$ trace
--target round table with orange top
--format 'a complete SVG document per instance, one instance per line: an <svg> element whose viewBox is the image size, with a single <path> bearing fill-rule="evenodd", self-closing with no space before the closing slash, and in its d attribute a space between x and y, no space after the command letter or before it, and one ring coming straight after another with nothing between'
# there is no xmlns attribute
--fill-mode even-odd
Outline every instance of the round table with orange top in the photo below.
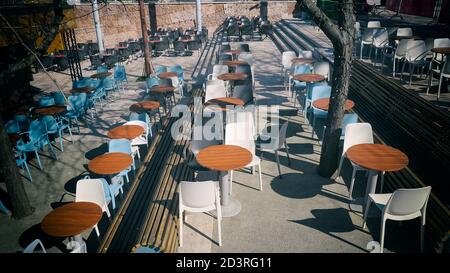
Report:
<svg viewBox="0 0 450 273"><path fill-rule="evenodd" d="M409 164L409 160L406 154L399 150L390 146L382 144L358 144L350 147L346 152L347 158L354 163L364 168L369 170L365 196L364 199L364 204L367 204L368 195L371 193L375 193L378 175L379 171L383 173L387 171L389 172L402 170Z"/></svg>
<svg viewBox="0 0 450 273"><path fill-rule="evenodd" d="M137 137L138 137L144 133L144 129L140 126L136 125L121 125L110 130L107 134L109 138L114 139L127 139L131 140Z"/></svg>
<svg viewBox="0 0 450 273"><path fill-rule="evenodd" d="M139 113L151 111L159 109L160 105L160 102L158 101L144 101L142 102L136 103L131 105L129 109L130 111Z"/></svg>
<svg viewBox="0 0 450 273"><path fill-rule="evenodd" d="M95 90L95 88L91 86L86 86L84 87L80 87L71 89L70 92L73 93L89 93Z"/></svg>
<svg viewBox="0 0 450 273"><path fill-rule="evenodd" d="M242 147L234 145L213 145L203 149L196 155L196 159L199 164L209 169L220 172L221 204L222 217L231 217L237 215L241 209L241 205L239 201L231 197L230 192L230 183L228 173L228 171L242 168L249 164L252 159L252 155L250 151Z"/></svg>
<svg viewBox="0 0 450 273"><path fill-rule="evenodd" d="M33 109L33 113L35 114L44 115L57 115L66 111L66 107L65 106L61 106L53 105L54 106L42 107L38 107Z"/></svg>
<svg viewBox="0 0 450 273"><path fill-rule="evenodd" d="M225 73L218 76L217 78L220 80L228 81L243 80L247 78L247 74L240 72L238 73Z"/></svg>
<svg viewBox="0 0 450 273"><path fill-rule="evenodd" d="M220 97L222 98L217 98L209 100L206 103L205 101L205 106L213 106L214 109L221 110L227 110L227 106L240 106L244 105L244 101L238 98L226 97Z"/></svg>
<svg viewBox="0 0 450 273"><path fill-rule="evenodd" d="M234 67L238 65L244 65L249 64L245 61L241 60L228 60L223 62L224 64L225 65Z"/></svg>
<svg viewBox="0 0 450 273"><path fill-rule="evenodd" d="M155 86L151 88L151 92L160 93L160 94L163 93L173 92L175 89L175 87L171 86Z"/></svg>
<svg viewBox="0 0 450 273"><path fill-rule="evenodd" d="M315 61L311 58L300 58L296 57L298 58L294 58L290 61L293 63L299 63L310 64L314 62Z"/></svg>
<svg viewBox="0 0 450 273"><path fill-rule="evenodd" d="M88 169L92 172L101 175L113 175L119 173L132 165L133 161L132 157L129 154L120 152L109 152L102 155L98 156L91 160L88 164Z"/></svg>
<svg viewBox="0 0 450 273"><path fill-rule="evenodd" d="M102 73L97 73L90 76L92 78L105 78L112 75L112 73L110 72L100 72Z"/></svg>
<svg viewBox="0 0 450 273"><path fill-rule="evenodd" d="M328 111L329 109L330 98L322 98L322 99L318 99L313 102L313 105L314 107L324 111ZM347 111L353 108L355 104L354 101L347 99L345 102L344 110Z"/></svg>
<svg viewBox="0 0 450 273"><path fill-rule="evenodd" d="M431 49L431 52L441 54L450 54L450 47L441 47L439 48L435 48Z"/></svg>
<svg viewBox="0 0 450 273"><path fill-rule="evenodd" d="M83 244L84 242L81 233L91 228L99 222L103 213L102 208L96 204L91 202L74 202L62 206L55 209L45 216L41 224L41 229L48 235L56 237L73 237L78 243Z"/></svg>
<svg viewBox="0 0 450 273"><path fill-rule="evenodd" d="M295 80L304 82L309 83L313 83L323 81L325 80L325 77L323 75L317 74L296 74L298 75L294 75L293 78Z"/></svg>
<svg viewBox="0 0 450 273"><path fill-rule="evenodd" d="M159 74L158 77L159 78L165 78L178 77L178 73L174 72L163 72Z"/></svg>

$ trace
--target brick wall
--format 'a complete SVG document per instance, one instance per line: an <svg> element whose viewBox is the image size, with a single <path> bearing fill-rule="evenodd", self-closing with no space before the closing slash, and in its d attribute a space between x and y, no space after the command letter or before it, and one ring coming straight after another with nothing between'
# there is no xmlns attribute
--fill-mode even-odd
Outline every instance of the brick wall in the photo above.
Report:
<svg viewBox="0 0 450 273"><path fill-rule="evenodd" d="M105 7L99 10L105 47L113 47L119 42L131 38L135 39L141 37L139 12L137 3L121 4L110 3ZM224 20L228 16L234 16L245 15L250 18L259 14L260 10L257 6L258 2L235 2L233 3L202 3L203 25L212 33ZM181 27L184 29L188 27L194 27L195 17L195 3L161 3L156 5L157 23L160 28L168 27L172 28ZM85 42L88 40L96 41L93 18L91 5L83 5L75 6L75 17L90 14L76 20L77 27L76 32L78 42ZM268 17L271 22L275 22L283 18L291 18L295 5L295 1L284 2L281 1L273 2L268 1ZM148 12L148 6L146 6L147 27L150 28Z"/></svg>

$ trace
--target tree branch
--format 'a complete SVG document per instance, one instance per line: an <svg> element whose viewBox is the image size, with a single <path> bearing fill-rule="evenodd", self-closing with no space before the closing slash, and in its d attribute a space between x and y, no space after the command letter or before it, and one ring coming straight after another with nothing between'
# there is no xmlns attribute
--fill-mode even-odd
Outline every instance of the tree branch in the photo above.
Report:
<svg viewBox="0 0 450 273"><path fill-rule="evenodd" d="M332 42L334 46L340 44L343 39L343 36L337 25L333 23L329 17L318 7L310 0L297 0L301 7L302 7L309 11L312 16L314 21L318 26Z"/></svg>

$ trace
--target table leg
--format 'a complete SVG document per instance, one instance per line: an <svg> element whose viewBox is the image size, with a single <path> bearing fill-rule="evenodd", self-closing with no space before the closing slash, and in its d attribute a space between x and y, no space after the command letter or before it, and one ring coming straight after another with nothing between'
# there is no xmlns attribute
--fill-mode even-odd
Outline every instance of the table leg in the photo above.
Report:
<svg viewBox="0 0 450 273"><path fill-rule="evenodd" d="M375 193L376 189L377 181L378 177L378 173L377 171L369 170L368 173L368 178L366 184L366 189L364 197L360 198L356 198L350 205L350 210L360 213L364 213L365 206L367 203L368 199L368 195L371 193ZM372 217L372 213L367 216Z"/></svg>
<svg viewBox="0 0 450 273"><path fill-rule="evenodd" d="M240 212L241 208L241 203L230 195L230 184L228 172L224 171L225 172L220 172L220 179L219 184L220 182L221 198L221 202L222 216L225 217L231 217L236 215Z"/></svg>

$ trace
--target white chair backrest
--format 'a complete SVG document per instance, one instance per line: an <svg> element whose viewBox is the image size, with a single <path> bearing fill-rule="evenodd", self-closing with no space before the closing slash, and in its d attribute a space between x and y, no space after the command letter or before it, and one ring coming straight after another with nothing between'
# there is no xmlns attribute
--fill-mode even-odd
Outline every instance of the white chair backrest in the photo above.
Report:
<svg viewBox="0 0 450 273"><path fill-rule="evenodd" d="M252 66L253 64L253 58L251 53L249 52L243 52L239 54L238 59L246 62L250 65Z"/></svg>
<svg viewBox="0 0 450 273"><path fill-rule="evenodd" d="M142 127L144 130L144 134L147 135L148 133L149 128L147 123L142 121L136 120L132 120L134 121L129 121L124 124L125 125L134 125Z"/></svg>
<svg viewBox="0 0 450 273"><path fill-rule="evenodd" d="M412 36L413 34L412 28L398 28L396 32L396 35L399 36Z"/></svg>
<svg viewBox="0 0 450 273"><path fill-rule="evenodd" d="M404 39L400 40L395 52L395 56L400 57L404 57L406 54L408 42L412 40L413 39Z"/></svg>
<svg viewBox="0 0 450 273"><path fill-rule="evenodd" d="M330 74L330 66L329 62L315 62L313 66L313 70L315 74L319 74L324 76L325 77L329 80Z"/></svg>
<svg viewBox="0 0 450 273"><path fill-rule="evenodd" d="M286 121L281 127L279 133L278 144L277 148L279 149L283 147L285 140L286 142L286 137L288 125L288 121Z"/></svg>
<svg viewBox="0 0 450 273"><path fill-rule="evenodd" d="M36 239L28 245L23 251L23 253L33 253L37 246L38 246L39 244L42 249L43 253L46 253L45 247L44 247L42 242L38 239Z"/></svg>
<svg viewBox="0 0 450 273"><path fill-rule="evenodd" d="M343 146L343 154L347 153L346 152L351 146L359 144L372 144L373 142L373 134L371 125L368 123L353 123L355 124L350 124L346 126L345 130L345 134Z"/></svg>
<svg viewBox="0 0 450 273"><path fill-rule="evenodd" d="M381 27L381 22L379 21L368 21L367 28L376 28Z"/></svg>
<svg viewBox="0 0 450 273"><path fill-rule="evenodd" d="M105 192L103 187L103 183L101 179L82 179L77 182L76 187L76 193L75 202L91 202L96 204L100 206L104 212L106 210L107 202L105 196Z"/></svg>
<svg viewBox="0 0 450 273"><path fill-rule="evenodd" d="M181 197L182 202L181 206L186 206L192 208L198 208L198 209L202 208L215 206L216 196L216 191L218 182L214 181L190 182L186 181L182 181L180 184L180 189L179 193Z"/></svg>
<svg viewBox="0 0 450 273"><path fill-rule="evenodd" d="M407 44L407 49L406 54L405 56L406 60L411 61L418 60L422 59L426 57L427 50L426 49L425 41L421 40L409 40Z"/></svg>
<svg viewBox="0 0 450 273"><path fill-rule="evenodd" d="M217 79L217 76L221 75L229 72L229 70L228 66L219 64L217 64L213 66L213 70L212 75L213 75L213 79Z"/></svg>
<svg viewBox="0 0 450 273"><path fill-rule="evenodd" d="M225 144L234 145L240 146L249 150L254 157L256 148L254 136L255 132L255 128L253 116L253 111L243 111L239 111L227 112L227 120L225 132Z"/></svg>
<svg viewBox="0 0 450 273"><path fill-rule="evenodd" d="M213 80L207 80L205 84L205 88L206 87L210 85L220 85L225 86L225 82L223 80L215 79Z"/></svg>
<svg viewBox="0 0 450 273"><path fill-rule="evenodd" d="M313 52L308 50L303 51L299 52L299 56L297 57L301 58L312 59L313 57Z"/></svg>
<svg viewBox="0 0 450 273"><path fill-rule="evenodd" d="M373 42L373 46L379 48L383 47L387 45L389 41L389 37L387 29L383 28L384 29L377 29L374 33Z"/></svg>
<svg viewBox="0 0 450 273"><path fill-rule="evenodd" d="M450 39L448 38L437 38L439 39L434 39L433 48L450 47Z"/></svg>
<svg viewBox="0 0 450 273"><path fill-rule="evenodd" d="M374 34L374 29L368 28L370 29L365 29L363 33L362 34L362 38L361 38L363 42L369 43L373 43L372 42Z"/></svg>
<svg viewBox="0 0 450 273"><path fill-rule="evenodd" d="M282 64L285 69L289 69L291 67L292 59L296 57L296 53L293 51L284 51L282 54Z"/></svg>
<svg viewBox="0 0 450 273"><path fill-rule="evenodd" d="M428 51L429 51L434 48L434 38L426 38L425 41L426 46L427 50Z"/></svg>
<svg viewBox="0 0 450 273"><path fill-rule="evenodd" d="M413 189L398 189L394 191L392 195L385 208L385 212L386 212L392 215L408 215L421 210L426 206L431 190L431 186L421 188Z"/></svg>
<svg viewBox="0 0 450 273"><path fill-rule="evenodd" d="M227 91L224 85L208 85L206 86L205 97L205 102L216 98L227 97Z"/></svg>

